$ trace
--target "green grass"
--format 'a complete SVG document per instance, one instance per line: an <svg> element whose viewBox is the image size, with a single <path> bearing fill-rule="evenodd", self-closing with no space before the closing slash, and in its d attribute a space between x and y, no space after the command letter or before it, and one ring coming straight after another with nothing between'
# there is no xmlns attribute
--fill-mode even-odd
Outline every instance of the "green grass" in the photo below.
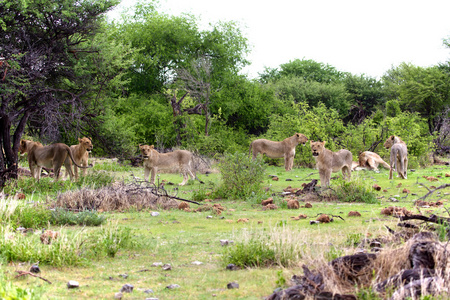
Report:
<svg viewBox="0 0 450 300"><path fill-rule="evenodd" d="M284 200L279 194L288 186L300 188L302 184L319 178L317 170L298 168L286 173L283 168L268 166L262 181L263 188L269 188L264 197L272 196L279 209L262 211L260 196L246 199L213 200L227 208L219 216L210 211L190 212L175 210L159 211L160 215L155 217L148 211L111 212L102 214L109 220L100 227L64 226L64 236L80 239L85 244L96 243L98 248L92 248L88 251L102 251L102 255L84 252L85 263L68 267L61 264L56 267L45 260L41 262L42 276L52 281L52 285L30 276L13 280L17 270L27 270L35 258L29 258L10 264L2 263L6 278L20 288L34 288L40 286L45 287L44 299L112 299L125 283L134 284L134 292L126 297L140 299L151 297L162 299L260 299L272 293L274 289L283 284L283 278L289 279L293 274L302 275L300 266L304 263L313 268L312 261L329 260L342 255L352 254L359 239L370 235L374 237L386 234L385 225L395 229L399 219L380 215L381 208L388 206L403 206L416 212L412 202L428 192L419 182L429 187L450 183L450 178L444 176L450 169L446 166L435 166L408 173L408 180L388 180L388 170L381 169L379 174L369 171L352 172L352 180L363 182L370 188L375 183L383 188L374 192L378 202L373 204L361 202L312 202L313 207L290 210L279 204ZM181 198L200 201L210 197L209 193L220 184L220 173L198 174L204 185L191 181L185 186L177 186L183 180L180 174L161 173L158 178L175 184L166 186L167 192ZM236 271L226 271L224 264L231 261L226 258L235 252L236 261L247 262L248 254L257 251L271 258L270 264L256 264L242 263L243 268ZM119 167L113 173L117 180L133 181L132 175L143 178L143 168ZM309 225L320 213L335 215L334 223ZM448 188L432 195L427 201L448 198ZM151 265L155 262L169 263L172 267L171 272ZM36 191L34 197L38 200L54 201L54 194L42 196ZM67 289L66 285L68 280L76 280L81 284L79 289ZM28 242L28 247L42 247L33 235L33 244L25 235L23 243ZM233 281L240 283L240 289L227 290L226 284ZM443 207L429 210L438 215L448 215ZM234 244L223 247L219 242L223 239L233 240ZM359 211L362 217L347 217L348 211ZM428 182L423 176L439 177L439 182ZM290 217L306 214L309 218L296 221ZM181 288L170 290L165 288L171 284L179 284ZM338 186L339 180L331 179L331 189ZM359 293L367 299L372 299L365 289ZM278 175L279 181L273 181L269 175ZM400 202L390 202L389 198L396 196ZM144 289L152 289L154 294L144 294ZM407 196L401 191L405 188L412 192ZM243 218L248 218L248 223L236 222ZM125 273L129 275L126 280L118 275ZM202 265L193 265L193 261L201 261ZM60 226L50 226L55 230L61 230ZM192 210L198 207L194 204L190 204ZM115 248L120 242L122 247ZM396 187L401 181L402 187ZM71 255L66 259L75 259ZM300 198L300 205L305 203ZM101 168L94 171L103 172ZM106 167L113 169L112 164ZM270 248L264 246L271 243Z"/></svg>

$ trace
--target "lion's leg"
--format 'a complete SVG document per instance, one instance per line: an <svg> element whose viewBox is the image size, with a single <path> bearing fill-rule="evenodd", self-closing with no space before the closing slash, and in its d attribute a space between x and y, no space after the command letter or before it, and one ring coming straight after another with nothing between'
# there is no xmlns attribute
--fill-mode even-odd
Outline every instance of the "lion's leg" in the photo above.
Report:
<svg viewBox="0 0 450 300"><path fill-rule="evenodd" d="M152 167L151 172L151 178L150 183L155 184L155 179L157 172L158 168L156 167ZM147 177L148 179L148 174Z"/></svg>
<svg viewBox="0 0 450 300"><path fill-rule="evenodd" d="M150 170L150 169L144 166L144 180L147 181L149 180Z"/></svg>
<svg viewBox="0 0 450 300"><path fill-rule="evenodd" d="M404 158L404 179L407 179L407 175L408 159L406 155Z"/></svg>
<svg viewBox="0 0 450 300"><path fill-rule="evenodd" d="M319 174L322 188L323 187L326 187L330 185L331 171L332 170L319 170Z"/></svg>
<svg viewBox="0 0 450 300"><path fill-rule="evenodd" d="M390 169L390 165L388 164L383 160L379 163L385 168L388 169Z"/></svg>
<svg viewBox="0 0 450 300"><path fill-rule="evenodd" d="M373 171L378 171L377 165L375 161L371 158L370 157L367 161L367 163L370 169L375 170Z"/></svg>
<svg viewBox="0 0 450 300"><path fill-rule="evenodd" d="M182 186L185 185L187 182L189 178L188 175L187 170L185 168L181 167L181 169L180 167L183 178L183 182L178 185Z"/></svg>
<svg viewBox="0 0 450 300"><path fill-rule="evenodd" d="M64 165L66 170L66 174L68 173L71 181L73 180L74 176L72 169L72 162L70 158L71 157L67 157L65 161L64 160ZM76 175L75 177L76 181L78 178ZM75 164L74 166L74 170L76 168Z"/></svg>
<svg viewBox="0 0 450 300"><path fill-rule="evenodd" d="M341 170L342 174L344 179L350 180L351 178L351 168L350 168L347 166L343 166Z"/></svg>
<svg viewBox="0 0 450 300"><path fill-rule="evenodd" d="M88 166L88 160L89 159L86 158L82 159L81 164L81 166L86 167ZM86 176L87 170L88 169L82 169L82 176Z"/></svg>
<svg viewBox="0 0 450 300"><path fill-rule="evenodd" d="M289 153L290 154L285 155L285 170L288 171L292 170L294 157L293 155Z"/></svg>
<svg viewBox="0 0 450 300"><path fill-rule="evenodd" d="M37 180L39 181L41 177L41 175L42 167L38 166L37 165L34 169L35 175L34 175Z"/></svg>
<svg viewBox="0 0 450 300"><path fill-rule="evenodd" d="M396 152L391 149L390 158L390 167L389 178L390 180L393 179L393 167L396 163L396 153L393 152Z"/></svg>

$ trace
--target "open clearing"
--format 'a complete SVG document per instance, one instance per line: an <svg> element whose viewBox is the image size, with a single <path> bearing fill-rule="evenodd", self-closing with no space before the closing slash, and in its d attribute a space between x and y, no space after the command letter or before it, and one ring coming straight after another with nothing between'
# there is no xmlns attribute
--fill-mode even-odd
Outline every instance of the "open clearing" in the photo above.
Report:
<svg viewBox="0 0 450 300"><path fill-rule="evenodd" d="M288 209L280 203L284 200L280 195L285 187L301 188L302 184L318 178L317 170L298 168L286 173L282 167L268 167L265 186L270 187L275 202L280 208L273 210L263 210L260 204L263 199L237 200L212 199L212 204L219 203L226 209L219 215L213 211L191 212L176 209L168 210L131 210L124 212L103 212L108 221L101 227L130 228L142 246L137 249L119 251L114 258L107 257L94 261L88 261L82 266L56 268L41 263L41 276L53 283L49 284L41 279L29 276L14 278L19 270L28 271L32 262L13 262L2 266L7 278L17 286L29 288L43 288L43 297L48 299L113 298L126 283L134 286L133 293L123 293L123 299L143 299L147 298L174 299L261 299L269 295L278 287L286 287L294 274L299 275L303 273L301 267L304 263L314 270L313 262L355 253L355 247L348 245L349 237L359 234L373 237L388 234L385 226L396 229L398 218L379 214L382 208L390 206L401 206L415 212L414 201L428 192L420 183L428 187L450 183L450 177L445 176L450 170L448 166L435 166L408 173L408 180L388 180L388 171L383 169L378 173L370 171L352 172L353 180L361 180L370 184L378 184L382 189L377 192L380 204L324 202L311 202L313 208ZM301 257L296 266L284 269L276 265L263 268L248 268L231 271L227 270L223 257L226 249L258 232L287 231L302 250ZM220 181L220 173L198 174L205 185L190 181L188 185L182 187L166 184L167 190L181 198L191 199L194 192L200 189L207 190ZM431 195L429 201L438 199L444 202L444 206L420 209L422 213L448 216L446 209L449 189L443 189ZM99 229L95 227L66 226L50 228L70 237ZM132 175L143 178L143 167L117 172L116 179L130 182ZM331 223L310 225L310 221L315 219L320 213L336 216ZM176 183L182 182L181 175L162 173L158 179ZM35 194L27 196L26 201L45 201L44 197ZM67 289L67 282L71 280L79 281L80 287L75 289ZM362 217L347 217L349 211L358 211ZM227 283L237 282L240 288L228 289ZM423 176L433 176L439 180L434 182L427 181ZM232 245L222 246L220 240L234 241ZM307 219L293 220L299 214L305 214ZM165 270L159 263L170 264L171 270ZM389 198L397 196L398 202L393 203ZM271 175L279 176L279 181L273 181ZM180 287L170 289L166 287L176 284ZM287 282L280 285L280 278L284 278ZM198 205L190 203L193 211ZM299 198L301 207L306 204ZM402 193L405 188L411 193ZM156 217L151 212L159 212Z"/></svg>

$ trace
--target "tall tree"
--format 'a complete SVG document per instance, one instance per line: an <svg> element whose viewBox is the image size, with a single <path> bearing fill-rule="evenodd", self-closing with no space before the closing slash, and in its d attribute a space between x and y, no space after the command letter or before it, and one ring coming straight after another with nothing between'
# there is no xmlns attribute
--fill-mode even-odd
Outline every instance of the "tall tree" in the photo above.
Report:
<svg viewBox="0 0 450 300"><path fill-rule="evenodd" d="M0 154L0 187L4 184L6 178L16 177L19 142L27 124L31 121L46 123L48 128L55 127L66 117L73 120L74 115L81 119L89 116L84 108L90 107L94 89L104 85L116 75L106 73L106 77L83 73L83 67L87 66L89 58L101 62L101 50L92 46L92 38L100 28L102 15L117 4L117 0L100 0L96 1L82 0L38 0L16 1L0 0L0 24L2 31L0 38L0 53L2 63L0 67L3 75L0 81L0 142L2 150ZM90 66L91 70L95 68L95 64Z"/></svg>

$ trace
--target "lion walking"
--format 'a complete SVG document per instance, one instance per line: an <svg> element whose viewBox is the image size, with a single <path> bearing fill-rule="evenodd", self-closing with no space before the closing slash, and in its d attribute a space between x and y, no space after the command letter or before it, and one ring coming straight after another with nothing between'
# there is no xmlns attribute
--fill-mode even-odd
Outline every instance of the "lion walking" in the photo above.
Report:
<svg viewBox="0 0 450 300"><path fill-rule="evenodd" d="M312 154L316 161L316 165L319 172L320 179L322 187L330 186L331 172L337 172L341 170L344 178L349 180L351 177L351 171L353 160L352 154L349 150L343 149L336 152L332 152L331 150L325 148L325 142L318 142L310 141L311 151L312 149Z"/></svg>
<svg viewBox="0 0 450 300"><path fill-rule="evenodd" d="M384 146L386 149L390 149L390 168L389 179L393 179L393 166L394 166L399 176L403 179L407 179L407 168L408 164L407 151L407 147L405 142L404 142L397 136L392 135L385 141Z"/></svg>
<svg viewBox="0 0 450 300"><path fill-rule="evenodd" d="M151 176L150 183L155 184L155 177L159 168L169 168L178 165L183 176L183 182L178 185L182 185L181 186L186 184L189 178L188 175L193 179L197 179L200 183L204 183L196 176L192 166L193 162L193 155L190 151L184 150L176 150L172 152L164 153L160 153L154 149L153 145L150 146L146 145L139 145L139 147L144 159L144 178L147 182L151 171Z"/></svg>
<svg viewBox="0 0 450 300"><path fill-rule="evenodd" d="M268 139L258 139L253 141L250 145L249 151L251 156L252 155L254 160L259 153L266 156L270 158L284 158L285 162L285 170L288 171L292 170L294 161L295 151L296 146L300 143L304 145L308 140L306 136L297 132L296 134L292 136L287 138L280 142L267 140Z"/></svg>
<svg viewBox="0 0 450 300"><path fill-rule="evenodd" d="M53 168L55 175L55 182L59 179L61 168L63 164L68 172L71 180L73 179L72 162L80 168L87 168L92 166L83 167L76 164L70 147L62 143L56 143L51 145L43 146L41 143L27 140L21 140L19 147L19 151L22 155L28 152L28 158L29 166L32 176L39 181L40 180L42 167Z"/></svg>

